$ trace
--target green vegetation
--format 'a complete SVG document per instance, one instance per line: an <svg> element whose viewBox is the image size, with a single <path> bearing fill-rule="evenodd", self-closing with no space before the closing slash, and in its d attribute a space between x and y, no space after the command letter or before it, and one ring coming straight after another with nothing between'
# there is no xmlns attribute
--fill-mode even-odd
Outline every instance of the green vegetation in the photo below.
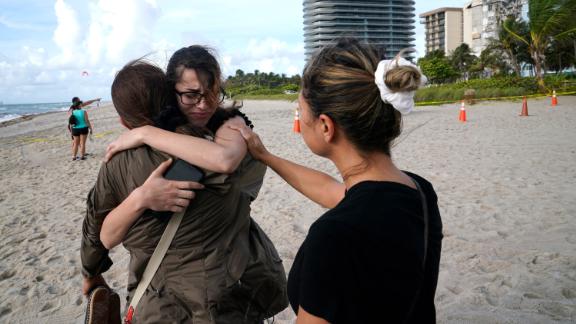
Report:
<svg viewBox="0 0 576 324"><path fill-rule="evenodd" d="M576 0L528 0L529 7L528 16L529 20L528 25L529 34L525 34L520 30L516 29L515 25L511 19L505 20L503 27L508 33L520 42L527 45L530 56L534 64L535 74L538 81L538 85L541 91L546 91L544 76L546 70L546 52L550 53L553 44L572 43L576 46L576 19L573 18L576 11ZM571 61L573 66L575 58L573 54Z"/></svg>
<svg viewBox="0 0 576 324"><path fill-rule="evenodd" d="M462 100L467 89L475 89L475 99L479 100L503 97L525 96L532 95L539 93L538 79L534 77L526 77L508 76L506 77L496 77L488 79L471 79L467 81L463 81L450 84L434 85L420 89L416 92L415 99L416 102L434 102L455 101ZM576 91L576 76L560 75L551 75L544 78L544 82L546 87L562 92L572 92Z"/></svg>
<svg viewBox="0 0 576 324"><path fill-rule="evenodd" d="M298 95L297 93L295 94L243 94L232 97L235 99L242 100L279 100L294 101L298 99Z"/></svg>
<svg viewBox="0 0 576 324"><path fill-rule="evenodd" d="M418 60L418 64L423 72L427 77L430 83L435 84L439 84L449 82L453 82L459 75L455 68L450 64L449 59L445 57L444 52L440 50L436 50L429 53L424 57Z"/></svg>
<svg viewBox="0 0 576 324"><path fill-rule="evenodd" d="M225 87L228 95L235 99L265 99L288 100L293 100L297 97L301 76L296 75L289 77L284 74L279 75L272 72L268 73L262 73L256 69L253 73L246 73L239 68L234 76L229 76L225 83Z"/></svg>

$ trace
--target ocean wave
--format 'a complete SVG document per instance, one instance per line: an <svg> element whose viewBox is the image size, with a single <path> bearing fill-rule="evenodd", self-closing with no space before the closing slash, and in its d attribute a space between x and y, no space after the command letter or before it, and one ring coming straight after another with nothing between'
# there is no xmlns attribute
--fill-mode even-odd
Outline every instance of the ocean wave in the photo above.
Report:
<svg viewBox="0 0 576 324"><path fill-rule="evenodd" d="M15 114L8 114L4 115L0 115L0 123L3 122L15 119L22 117L21 115Z"/></svg>
<svg viewBox="0 0 576 324"><path fill-rule="evenodd" d="M59 103L46 103L24 104L14 104L2 105L1 108L0 118L8 118L3 116L13 115L17 115L21 116L26 115L34 115L48 112L57 111L67 111L70 106L66 103L61 102Z"/></svg>

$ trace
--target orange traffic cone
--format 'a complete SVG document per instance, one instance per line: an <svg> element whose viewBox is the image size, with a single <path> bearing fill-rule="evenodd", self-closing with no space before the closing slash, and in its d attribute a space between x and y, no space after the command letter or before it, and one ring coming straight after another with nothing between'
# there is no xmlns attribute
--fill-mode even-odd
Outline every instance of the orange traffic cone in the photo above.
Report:
<svg viewBox="0 0 576 324"><path fill-rule="evenodd" d="M296 108L295 113L293 128L293 132L295 133L299 133L301 132L300 127L299 113L297 109Z"/></svg>
<svg viewBox="0 0 576 324"><path fill-rule="evenodd" d="M462 100L461 105L459 117L459 121L464 122L466 122L466 115L465 104L464 100Z"/></svg>
<svg viewBox="0 0 576 324"><path fill-rule="evenodd" d="M557 106L558 102L557 99L556 92L554 89L553 92L551 103L551 106Z"/></svg>
<svg viewBox="0 0 576 324"><path fill-rule="evenodd" d="M529 116L528 111L527 100L525 95L523 98L522 109L521 114L518 116Z"/></svg>

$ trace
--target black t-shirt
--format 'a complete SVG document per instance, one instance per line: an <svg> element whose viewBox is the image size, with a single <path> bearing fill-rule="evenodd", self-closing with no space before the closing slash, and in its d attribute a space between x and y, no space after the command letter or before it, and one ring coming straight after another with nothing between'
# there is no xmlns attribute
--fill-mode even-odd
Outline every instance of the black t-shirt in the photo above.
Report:
<svg viewBox="0 0 576 324"><path fill-rule="evenodd" d="M419 183L426 196L429 216L429 234L425 271L422 266L424 254L424 226L421 196L418 191L399 183L370 181L362 182L353 186L338 205L324 214L312 225L306 238L299 250L289 274L288 293L292 308L297 312L299 305L307 312L333 323L401 323L405 321L416 323L435 323L434 296L437 284L442 235L442 226L437 203L437 197L431 184L419 176L408 173Z"/></svg>

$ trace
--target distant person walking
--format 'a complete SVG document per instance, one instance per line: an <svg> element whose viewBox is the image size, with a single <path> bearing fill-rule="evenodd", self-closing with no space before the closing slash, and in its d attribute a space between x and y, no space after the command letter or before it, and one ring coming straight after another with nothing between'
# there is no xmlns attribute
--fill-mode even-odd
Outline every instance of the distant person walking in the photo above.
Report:
<svg viewBox="0 0 576 324"><path fill-rule="evenodd" d="M86 160L86 143L87 135L92 132L92 125L89 119L88 114L82 107L86 106L93 102L101 100L97 99L91 100L84 103L77 97L72 98L72 104L70 108L70 115L68 128L72 135L73 140L72 151L72 161L81 160ZM80 148L80 158L77 154Z"/></svg>

